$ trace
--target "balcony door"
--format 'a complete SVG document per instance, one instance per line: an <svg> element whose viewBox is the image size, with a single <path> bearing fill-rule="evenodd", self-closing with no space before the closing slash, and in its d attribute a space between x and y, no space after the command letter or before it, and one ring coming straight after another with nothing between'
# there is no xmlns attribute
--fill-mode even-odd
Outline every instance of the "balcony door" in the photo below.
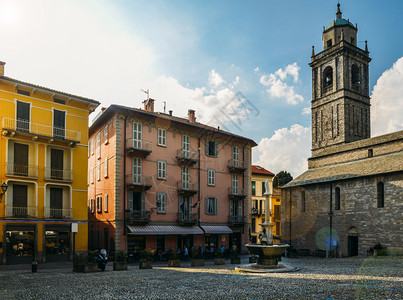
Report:
<svg viewBox="0 0 403 300"><path fill-rule="evenodd" d="M238 195L239 191L239 175L237 174L232 174L232 191L233 195Z"/></svg>
<svg viewBox="0 0 403 300"><path fill-rule="evenodd" d="M60 180L63 179L63 168L64 160L63 162L64 156L64 151L59 149L53 149L52 147L51 152L51 179L56 179Z"/></svg>
<svg viewBox="0 0 403 300"><path fill-rule="evenodd" d="M141 185L142 183L142 162L141 158L135 157L132 160L132 183L137 185Z"/></svg>
<svg viewBox="0 0 403 300"><path fill-rule="evenodd" d="M15 175L24 176L28 176L28 158L29 146L25 144L14 143L14 159L13 172Z"/></svg>
<svg viewBox="0 0 403 300"><path fill-rule="evenodd" d="M141 123L133 122L133 148L138 149L142 149L142 125Z"/></svg>
<svg viewBox="0 0 403 300"><path fill-rule="evenodd" d="M65 113L64 111L56 110L56 108L53 112L53 136L60 139L65 139L65 130L66 132L65 123L66 119L65 117Z"/></svg>
<svg viewBox="0 0 403 300"><path fill-rule="evenodd" d="M50 188L50 217L53 218L62 218L63 216L63 189L61 188Z"/></svg>
<svg viewBox="0 0 403 300"><path fill-rule="evenodd" d="M184 196L180 196L179 199L179 214L180 218L179 219L183 221L191 221L192 211L192 198L190 197Z"/></svg>
<svg viewBox="0 0 403 300"><path fill-rule="evenodd" d="M190 137L187 135L182 135L182 157L187 158L189 158L190 150Z"/></svg>
<svg viewBox="0 0 403 300"><path fill-rule="evenodd" d="M22 218L26 218L27 216L27 212L28 206L27 208L28 198L28 190L26 185L21 185L13 184L13 217Z"/></svg>
<svg viewBox="0 0 403 300"><path fill-rule="evenodd" d="M28 103L17 101L17 122L16 124L17 130L25 132L29 132L30 126L30 103Z"/></svg>
<svg viewBox="0 0 403 300"><path fill-rule="evenodd" d="M190 170L188 166L182 166L182 189L187 190L189 190L190 186Z"/></svg>
<svg viewBox="0 0 403 300"><path fill-rule="evenodd" d="M233 167L239 167L239 147L237 146L233 146L232 149L232 163Z"/></svg>
<svg viewBox="0 0 403 300"><path fill-rule="evenodd" d="M232 218L232 221L237 222L241 221L242 219L242 201L240 200L234 200L230 201L230 214Z"/></svg>

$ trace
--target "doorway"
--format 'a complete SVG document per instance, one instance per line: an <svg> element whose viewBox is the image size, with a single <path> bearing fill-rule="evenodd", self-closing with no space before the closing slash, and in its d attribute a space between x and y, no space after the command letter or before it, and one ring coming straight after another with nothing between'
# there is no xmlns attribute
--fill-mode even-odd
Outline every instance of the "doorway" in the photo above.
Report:
<svg viewBox="0 0 403 300"><path fill-rule="evenodd" d="M358 256L358 236L348 236L348 256Z"/></svg>

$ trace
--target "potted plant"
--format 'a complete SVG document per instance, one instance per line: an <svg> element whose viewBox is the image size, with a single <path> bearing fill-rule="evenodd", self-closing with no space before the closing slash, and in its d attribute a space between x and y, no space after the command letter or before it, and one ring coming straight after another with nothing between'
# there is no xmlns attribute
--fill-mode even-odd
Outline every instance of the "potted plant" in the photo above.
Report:
<svg viewBox="0 0 403 300"><path fill-rule="evenodd" d="M116 271L126 270L128 269L128 265L127 258L128 258L127 253L123 251L120 251L116 253L115 257L115 261L113 264L113 270Z"/></svg>
<svg viewBox="0 0 403 300"><path fill-rule="evenodd" d="M150 250L145 249L140 252L139 269L152 269L152 262L153 252Z"/></svg>
<svg viewBox="0 0 403 300"><path fill-rule="evenodd" d="M217 265L224 265L225 263L225 261L224 254L220 248L217 248L217 249L214 254L214 264Z"/></svg>
<svg viewBox="0 0 403 300"><path fill-rule="evenodd" d="M240 258L238 254L237 246L234 244L232 247L230 254L231 260L231 264L240 264Z"/></svg>
<svg viewBox="0 0 403 300"><path fill-rule="evenodd" d="M95 259L94 252L88 252L88 254L76 255L74 256L73 261L73 271L76 272L82 272L86 273L93 272L98 272L99 270L98 265L99 264L95 263Z"/></svg>
<svg viewBox="0 0 403 300"><path fill-rule="evenodd" d="M203 266L205 265L204 261L204 257L201 248L199 247L198 249L194 248L192 248L192 253L191 266Z"/></svg>
<svg viewBox="0 0 403 300"><path fill-rule="evenodd" d="M180 259L178 255L175 251L169 250L168 257L168 267L180 267Z"/></svg>

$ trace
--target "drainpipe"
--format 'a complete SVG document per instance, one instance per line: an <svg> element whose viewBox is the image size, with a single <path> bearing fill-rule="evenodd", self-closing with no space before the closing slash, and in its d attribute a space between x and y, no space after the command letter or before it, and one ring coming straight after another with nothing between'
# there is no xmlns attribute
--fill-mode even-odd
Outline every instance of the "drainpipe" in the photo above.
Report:
<svg viewBox="0 0 403 300"><path fill-rule="evenodd" d="M333 244L332 237L332 219L333 215L332 204L332 183L330 183L330 189L329 210L328 214L329 216L329 252L327 255L327 257L331 257L332 255L332 248Z"/></svg>
<svg viewBox="0 0 403 300"><path fill-rule="evenodd" d="M123 197L123 218L124 224L123 233L124 237L127 233L126 230L126 197L126 192L127 192L125 180L126 172L126 128L126 123L128 116L127 114L124 119L124 133L123 144L124 142L123 151L124 162L123 167L123 185L124 187L123 192L124 190Z"/></svg>
<svg viewBox="0 0 403 300"><path fill-rule="evenodd" d="M242 160L245 164L245 148L248 144L249 143L245 143L242 148ZM242 184L243 182L243 188L245 194L245 171L243 174L243 179ZM244 216L246 216L245 207L245 202L244 200L243 206ZM245 223L243 226L243 233L245 230ZM242 244L242 234L241 236L241 246ZM249 238L250 240L250 236L249 234ZM248 220L249 222L249 217ZM231 158L232 160L232 157Z"/></svg>
<svg viewBox="0 0 403 300"><path fill-rule="evenodd" d="M291 239L292 233L292 204L291 189L290 189L287 191L289 195L289 212L290 210L289 217L289 246L292 247L292 237Z"/></svg>

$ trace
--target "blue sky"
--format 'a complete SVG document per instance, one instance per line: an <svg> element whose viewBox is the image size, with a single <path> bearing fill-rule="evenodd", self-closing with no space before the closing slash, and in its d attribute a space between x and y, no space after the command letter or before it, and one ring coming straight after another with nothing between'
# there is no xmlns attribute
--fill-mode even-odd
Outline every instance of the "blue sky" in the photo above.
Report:
<svg viewBox="0 0 403 300"><path fill-rule="evenodd" d="M186 117L188 107L194 109L198 120L254 139L260 145L254 150L253 161L274 172L287 169L295 176L306 170L306 159L310 154L310 129L311 71L309 67L312 45L318 53L322 48L322 28L335 18L337 1L290 1L122 1L90 0L86 1L16 0L0 0L0 60L6 62L6 75L15 78L95 99L107 106L113 103L141 108L145 95L139 89L150 89L150 96L156 99L156 109L162 112L165 100L167 110L173 109L175 115ZM366 39L372 59L370 66L370 90L372 95L373 131L376 135L403 128L403 83L403 39L401 34L403 2L399 0L378 1L372 0L340 1L343 17L358 25L358 46L363 48ZM242 114L237 106L239 99L236 95L246 97L250 109L249 114Z"/></svg>

